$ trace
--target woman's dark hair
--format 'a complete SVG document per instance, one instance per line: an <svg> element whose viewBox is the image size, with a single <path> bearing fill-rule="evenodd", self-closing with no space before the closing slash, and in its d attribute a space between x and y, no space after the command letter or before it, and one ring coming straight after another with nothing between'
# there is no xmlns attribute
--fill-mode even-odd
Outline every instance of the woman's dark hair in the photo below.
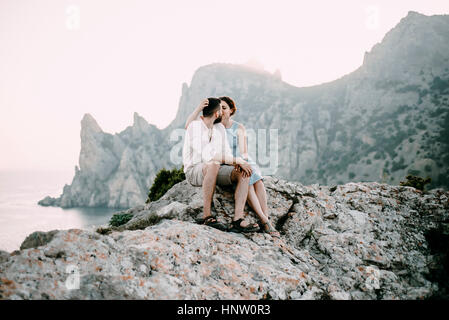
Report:
<svg viewBox="0 0 449 320"><path fill-rule="evenodd" d="M234 102L230 97L224 96L222 97L219 98L219 99L226 102L229 106L231 110L231 114L229 115L233 116L237 109Z"/></svg>
<svg viewBox="0 0 449 320"><path fill-rule="evenodd" d="M208 98L208 106L204 108L202 112L204 117L209 117L213 115L220 107L220 104L221 100L217 98Z"/></svg>

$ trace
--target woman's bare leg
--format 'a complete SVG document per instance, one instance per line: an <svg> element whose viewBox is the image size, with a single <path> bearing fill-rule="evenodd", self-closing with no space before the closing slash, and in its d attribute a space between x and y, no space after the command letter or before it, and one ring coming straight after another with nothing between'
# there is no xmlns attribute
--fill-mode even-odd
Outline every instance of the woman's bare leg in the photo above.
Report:
<svg viewBox="0 0 449 320"><path fill-rule="evenodd" d="M275 237L279 237L280 235L278 231L272 226L269 220L267 215L265 215L260 204L259 198L256 193L254 184L250 186L249 185L248 194L248 203L253 209L259 217L261 220L263 224L263 229L271 235ZM268 209L267 207L267 211L268 213Z"/></svg>
<svg viewBox="0 0 449 320"><path fill-rule="evenodd" d="M260 205L259 200L259 199L256 194L255 190L254 185L250 185L248 191L248 198L247 196L248 203L258 216L259 218L262 222L266 222L267 221L267 217L264 213Z"/></svg>
<svg viewBox="0 0 449 320"><path fill-rule="evenodd" d="M254 182L254 189L256 194L259 201L260 206L265 216L269 217L269 211L267 203L267 197L265 188L264 184L262 180L258 180L255 184Z"/></svg>

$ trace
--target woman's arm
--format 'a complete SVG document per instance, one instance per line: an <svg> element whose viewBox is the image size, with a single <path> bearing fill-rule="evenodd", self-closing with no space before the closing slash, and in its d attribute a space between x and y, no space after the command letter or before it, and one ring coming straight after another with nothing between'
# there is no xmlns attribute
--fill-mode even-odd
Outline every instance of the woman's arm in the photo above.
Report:
<svg viewBox="0 0 449 320"><path fill-rule="evenodd" d="M204 99L200 104L192 113L188 118L185 125L185 129L187 129L188 125L193 121L197 119L200 113L208 104L208 99Z"/></svg>
<svg viewBox="0 0 449 320"><path fill-rule="evenodd" d="M239 151L243 159L247 160L248 158L247 139L246 131L245 127L241 124L240 123L238 130L237 128L238 143Z"/></svg>

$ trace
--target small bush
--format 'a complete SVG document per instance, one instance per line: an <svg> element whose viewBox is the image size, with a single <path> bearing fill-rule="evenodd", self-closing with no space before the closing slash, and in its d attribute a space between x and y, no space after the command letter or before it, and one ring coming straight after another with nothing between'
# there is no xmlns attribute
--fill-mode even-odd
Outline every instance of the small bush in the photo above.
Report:
<svg viewBox="0 0 449 320"><path fill-rule="evenodd" d="M416 176L411 175L407 175L406 178L408 180L404 181L401 181L400 184L402 186L410 186L422 191L424 191L424 189L425 185L430 183L432 178L428 177L426 179Z"/></svg>
<svg viewBox="0 0 449 320"><path fill-rule="evenodd" d="M416 126L417 129L423 130L427 129L427 127L423 122L419 122Z"/></svg>
<svg viewBox="0 0 449 320"><path fill-rule="evenodd" d="M127 223L133 216L132 214L123 214L117 213L119 214L114 214L110 220L109 223L110 226L118 227L119 226Z"/></svg>
<svg viewBox="0 0 449 320"><path fill-rule="evenodd" d="M431 89L441 94L446 92L449 88L449 80L443 80L438 76L433 79L433 83L431 85Z"/></svg>
<svg viewBox="0 0 449 320"><path fill-rule="evenodd" d="M374 159L378 160L376 159L381 159L382 157L382 153L379 151L377 151L374 156Z"/></svg>
<svg viewBox="0 0 449 320"><path fill-rule="evenodd" d="M172 186L184 180L185 180L185 175L183 171L183 166L179 169L175 168L171 170L167 170L164 168L160 170L157 174L152 186L151 186L146 203L160 199Z"/></svg>
<svg viewBox="0 0 449 320"><path fill-rule="evenodd" d="M409 169L408 172L408 174L414 175L416 176L420 174L420 171L418 170Z"/></svg>
<svg viewBox="0 0 449 320"><path fill-rule="evenodd" d="M400 160L397 162L393 161L391 171L393 172L404 169L408 166L405 164L404 163L404 158L401 156Z"/></svg>

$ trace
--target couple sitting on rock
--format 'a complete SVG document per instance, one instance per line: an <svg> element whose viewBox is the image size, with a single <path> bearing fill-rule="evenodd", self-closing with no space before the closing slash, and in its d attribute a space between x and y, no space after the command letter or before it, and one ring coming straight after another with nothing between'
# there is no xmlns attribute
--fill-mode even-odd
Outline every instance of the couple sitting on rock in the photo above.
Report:
<svg viewBox="0 0 449 320"><path fill-rule="evenodd" d="M228 228L211 215L211 205L216 184L223 186L236 185L235 194L235 212L230 231L237 232L253 232L261 230L278 237L279 233L274 229L268 218L267 196L260 171L256 164L249 157L247 151L247 140L244 126L231 118L237 110L234 101L228 97L204 99L201 103L189 117L186 123L186 130L183 151L183 162L186 179L192 186L202 186L204 203L202 223L221 230L227 230ZM246 200L261 220L262 228L256 223L251 225L245 218L244 208ZM202 116L198 117L202 110Z"/></svg>

